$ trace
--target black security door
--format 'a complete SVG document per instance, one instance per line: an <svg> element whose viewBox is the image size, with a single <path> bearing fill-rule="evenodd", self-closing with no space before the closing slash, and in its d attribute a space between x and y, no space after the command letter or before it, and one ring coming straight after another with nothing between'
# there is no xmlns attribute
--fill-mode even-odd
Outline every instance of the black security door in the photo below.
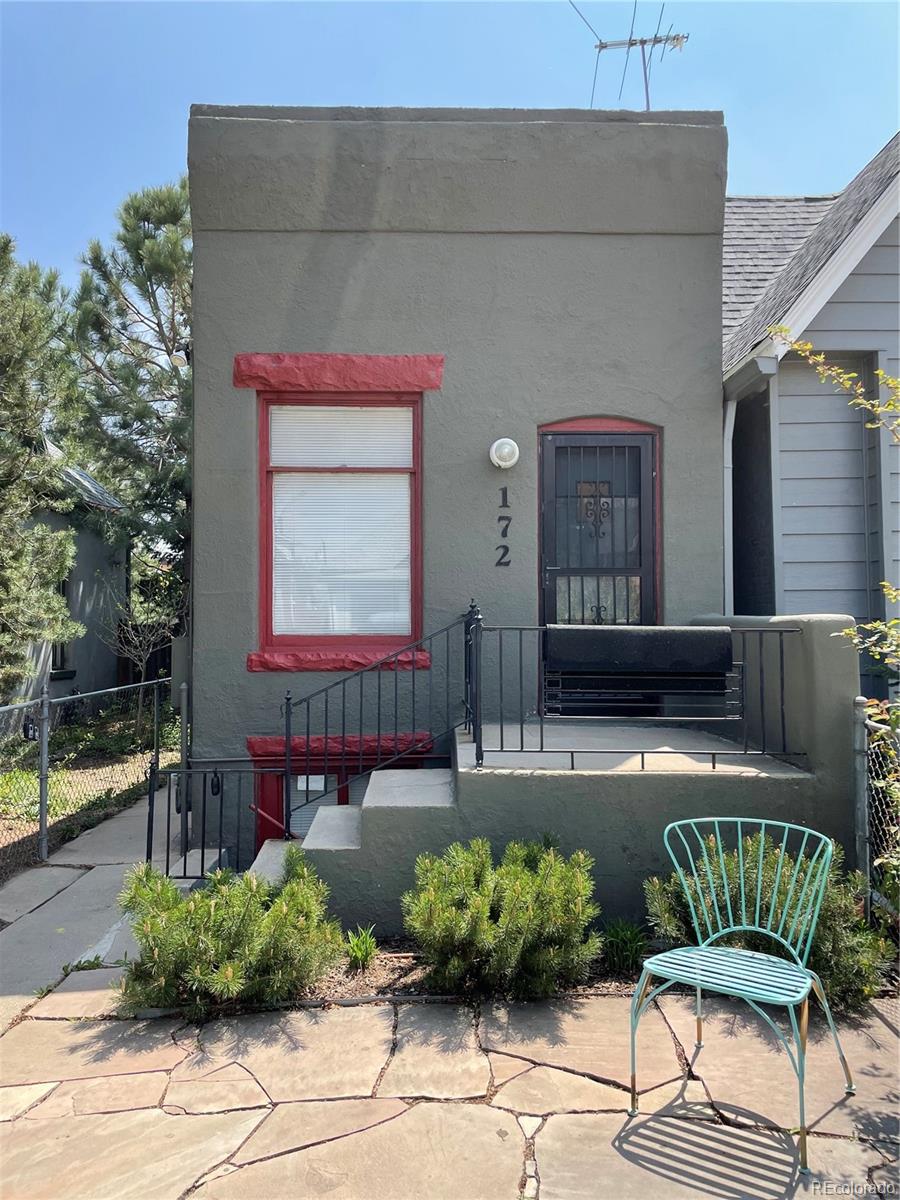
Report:
<svg viewBox="0 0 900 1200"><path fill-rule="evenodd" d="M655 621L655 569L653 436L640 434L551 434L542 434L541 475L541 574L543 619L545 624L651 624Z"/></svg>

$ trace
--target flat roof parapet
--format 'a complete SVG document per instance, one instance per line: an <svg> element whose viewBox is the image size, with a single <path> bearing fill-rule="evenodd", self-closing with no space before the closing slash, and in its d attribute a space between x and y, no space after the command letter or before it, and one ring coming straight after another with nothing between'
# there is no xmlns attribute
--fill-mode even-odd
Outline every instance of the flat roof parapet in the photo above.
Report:
<svg viewBox="0 0 900 1200"><path fill-rule="evenodd" d="M713 110L661 110L657 111L629 110L449 108L380 107L374 106L362 107L269 106L192 104L191 117L207 117L229 119L313 121L449 122L533 123L569 123L574 122L721 126L724 122L723 112Z"/></svg>

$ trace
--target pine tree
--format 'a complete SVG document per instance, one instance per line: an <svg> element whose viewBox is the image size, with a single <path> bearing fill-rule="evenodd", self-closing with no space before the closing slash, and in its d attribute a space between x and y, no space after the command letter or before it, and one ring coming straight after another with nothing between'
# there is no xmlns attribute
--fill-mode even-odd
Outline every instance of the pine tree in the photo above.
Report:
<svg viewBox="0 0 900 1200"><path fill-rule="evenodd" d="M7 701L30 673L29 645L71 639L84 631L72 620L58 586L67 573L74 557L74 535L72 529L54 530L41 518L45 513L67 511L73 505L61 485L58 462L48 455L43 435L63 403L72 379L65 351L69 318L56 272L44 272L35 264L18 264L13 240L3 233L0 237L0 698Z"/></svg>
<svg viewBox="0 0 900 1200"><path fill-rule="evenodd" d="M110 249L93 240L83 259L84 269L74 300L73 354L79 367L81 402L61 433L66 447L77 452L82 463L128 507L123 520L136 552L150 561L161 559L183 578L189 533L188 503L189 489L188 459L191 421L191 368L172 364L171 356L190 344L192 253L187 180L175 184L146 189L128 196L118 212L119 226Z"/></svg>

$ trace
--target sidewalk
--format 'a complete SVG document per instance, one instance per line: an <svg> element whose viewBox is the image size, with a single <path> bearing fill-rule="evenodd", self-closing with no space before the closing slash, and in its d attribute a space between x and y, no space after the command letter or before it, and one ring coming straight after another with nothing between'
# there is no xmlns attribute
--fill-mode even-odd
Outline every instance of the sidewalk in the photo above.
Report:
<svg viewBox="0 0 900 1200"><path fill-rule="evenodd" d="M132 864L145 858L148 803L145 799L78 836L51 856L47 864L27 869L0 887L0 921L7 923L0 933L0 1031L35 1001L35 992L58 982L66 964L98 956L107 964L135 953L135 944L116 904L125 872ZM154 861L164 858L164 839L154 846Z"/></svg>

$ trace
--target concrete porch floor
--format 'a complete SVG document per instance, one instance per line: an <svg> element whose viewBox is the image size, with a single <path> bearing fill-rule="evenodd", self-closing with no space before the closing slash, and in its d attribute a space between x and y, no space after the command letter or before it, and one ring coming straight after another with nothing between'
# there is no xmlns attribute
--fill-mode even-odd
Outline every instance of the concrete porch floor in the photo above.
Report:
<svg viewBox="0 0 900 1200"><path fill-rule="evenodd" d="M501 726L497 723L484 723L485 769L565 770L596 771L709 772L715 755L715 770L724 774L757 775L797 775L799 768L771 756L758 753L744 754L736 733L734 739L679 725L581 722L563 719L546 719L543 729L543 744L539 723L526 721L520 732L518 721L503 725L501 750ZM459 767L470 769L475 766L475 749L471 738L461 734L457 744Z"/></svg>
<svg viewBox="0 0 900 1200"><path fill-rule="evenodd" d="M526 1005L387 1002L256 1014L194 1026L172 1018L140 1021L111 1019L113 970L74 974L0 1039L0 1195L9 1200L154 1200L427 1200L688 1200L697 1196L737 1200L782 1200L803 1195L895 1194L898 1150L896 1004L881 1000L840 1028L859 1091L848 1098L824 1021L811 1024L807 1090L811 1175L799 1176L795 1139L796 1083L788 1063L748 1007L711 998L707 1006L705 1047L694 1050L692 998L671 996L647 1011L639 1031L640 1117L628 1118L628 997L595 996Z"/></svg>

